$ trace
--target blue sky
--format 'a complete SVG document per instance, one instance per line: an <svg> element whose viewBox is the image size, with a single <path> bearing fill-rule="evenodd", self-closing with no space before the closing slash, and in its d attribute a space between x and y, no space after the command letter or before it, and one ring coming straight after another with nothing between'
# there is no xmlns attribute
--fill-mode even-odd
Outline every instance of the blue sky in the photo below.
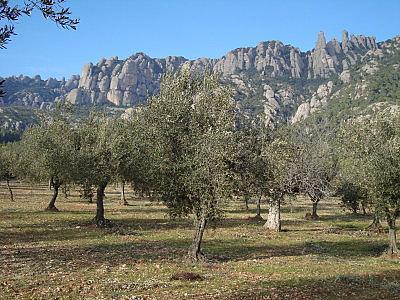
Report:
<svg viewBox="0 0 400 300"><path fill-rule="evenodd" d="M59 78L63 76L68 77L73 74L79 74L83 65L88 62L97 62L100 58L115 56L125 58L137 52L144 52L153 57L164 57L168 55L180 55L191 59L201 57L220 57L230 50L239 47L256 45L259 41L278 40L306 50L313 49L318 31L324 31L328 40L334 37L340 38L342 29L346 29L351 33L377 36L378 42L400 34L400 0L246 0L71 0L67 0L67 4L75 16L80 18L81 22L76 31L62 30L37 14L31 17L25 17L15 24L18 35L14 37L6 50L0 50L0 77L23 74L31 76L37 74L45 78L50 76Z"/></svg>

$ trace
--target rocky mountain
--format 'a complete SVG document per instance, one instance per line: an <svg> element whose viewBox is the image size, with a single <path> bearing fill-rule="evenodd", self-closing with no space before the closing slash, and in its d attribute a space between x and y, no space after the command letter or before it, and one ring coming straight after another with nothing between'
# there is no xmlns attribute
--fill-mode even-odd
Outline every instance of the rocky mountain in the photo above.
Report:
<svg viewBox="0 0 400 300"><path fill-rule="evenodd" d="M115 57L101 60L96 64L90 63L84 66L80 75L72 76L69 80L41 79L39 75L32 78L24 76L5 78L5 87L6 96L0 100L0 105L5 106L16 105L41 109L51 108L57 101L67 101L76 105L91 106L132 107L143 102L158 91L161 78L167 72L173 72L185 67L194 72L201 72L206 69L221 75L222 82L234 86L239 106L250 113L264 113L266 120L272 125L279 122L298 122L324 107L344 85L348 85L356 77L354 69L364 65L367 73L372 71L383 57L390 56L388 42L377 43L375 38L358 35L350 35L343 30L341 42L335 39L327 42L323 32L319 32L314 49L304 52L293 46L276 41L261 42L255 47L239 48L229 52L219 59L202 58L194 60L189 60L183 57L170 56L162 59L150 57L143 53L138 53L124 60ZM393 41L394 49L399 46Z"/></svg>
<svg viewBox="0 0 400 300"><path fill-rule="evenodd" d="M317 90L309 98L304 100L298 107L291 121L293 123L299 122L313 116L311 123L317 118L324 118L330 122L336 123L352 118L364 118L382 109L395 110L400 109L400 36L381 43L378 49L368 51L361 59L360 61L344 72L337 78L329 81L319 86Z"/></svg>
<svg viewBox="0 0 400 300"><path fill-rule="evenodd" d="M14 76L6 78L3 87L6 93L5 97L0 98L0 105L14 105L39 108L43 109L52 107L55 101L59 100L63 96L67 94L72 90L78 87L79 83L79 76L72 76L67 82L65 79L59 80L51 78L44 80L38 74L32 78L24 75Z"/></svg>
<svg viewBox="0 0 400 300"><path fill-rule="evenodd" d="M66 99L75 104L106 103L111 103L117 106L131 106L143 101L157 92L162 75L168 72L173 72L185 66L196 72L202 71L206 68L220 74L225 78L238 74L251 72L270 78L300 78L315 79L320 78L324 79L347 70L349 66L355 64L360 57L370 50L375 50L379 47L373 37L356 36L352 35L349 39L347 31L343 33L343 39L341 43L335 40L326 43L324 35L321 31L318 36L317 44L314 50L305 53L290 45L285 45L278 41L263 42L252 48L239 48L229 52L220 59L213 59L203 58L195 60L188 60L182 57L169 57L162 59L154 59L142 53L138 53L125 60L120 60L116 57L109 59L103 59L95 65L91 63L84 66L81 73L78 87L67 94Z"/></svg>

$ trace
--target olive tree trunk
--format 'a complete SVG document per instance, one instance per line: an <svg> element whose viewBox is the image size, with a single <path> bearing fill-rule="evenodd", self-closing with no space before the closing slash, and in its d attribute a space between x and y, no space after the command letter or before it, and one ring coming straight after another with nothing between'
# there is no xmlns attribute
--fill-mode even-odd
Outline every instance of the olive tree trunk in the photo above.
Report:
<svg viewBox="0 0 400 300"><path fill-rule="evenodd" d="M256 218L260 218L261 220L261 203L262 193L260 193L260 195L257 200L256 214Z"/></svg>
<svg viewBox="0 0 400 300"><path fill-rule="evenodd" d="M320 200L315 200L317 201L313 201L312 206L312 213L311 218L313 219L317 219L320 217L317 214L317 209L319 201Z"/></svg>
<svg viewBox="0 0 400 300"><path fill-rule="evenodd" d="M353 215L357 215L358 210L358 206L354 205L352 207L352 213Z"/></svg>
<svg viewBox="0 0 400 300"><path fill-rule="evenodd" d="M376 230L380 232L383 228L380 221L380 217L378 212L376 208L375 208L373 216L373 222L365 229L370 230Z"/></svg>
<svg viewBox="0 0 400 300"><path fill-rule="evenodd" d="M362 210L362 214L365 215L366 215L366 208L363 202L361 205Z"/></svg>
<svg viewBox="0 0 400 300"><path fill-rule="evenodd" d="M319 217L317 213L318 203L320 202L321 198L317 197L312 197L310 196L312 203L312 209L311 216L308 212L306 215L306 219L310 219L315 220L319 219Z"/></svg>
<svg viewBox="0 0 400 300"><path fill-rule="evenodd" d="M107 185L107 183L102 183L97 186L96 204L97 206L96 211L96 215L94 219L95 224L99 227L105 227L107 224L107 220L105 219L104 212L104 197L105 193L104 192Z"/></svg>
<svg viewBox="0 0 400 300"><path fill-rule="evenodd" d="M248 194L246 193L244 197L245 207L246 211L250 210L249 209L249 200L250 198Z"/></svg>
<svg viewBox="0 0 400 300"><path fill-rule="evenodd" d="M267 220L265 224L264 223L264 228L278 232L282 231L281 230L280 206L280 202L281 202L280 198L276 198L278 199L271 199L269 203L269 208Z"/></svg>
<svg viewBox="0 0 400 300"><path fill-rule="evenodd" d="M58 210L55 205L56 200L58 196L60 185L61 187L61 182L57 177L53 177L51 180L52 183L51 184L53 187L53 194L51 199L46 209L48 211L58 211Z"/></svg>
<svg viewBox="0 0 400 300"><path fill-rule="evenodd" d="M125 182L122 182L121 187L121 204L124 205L128 205L128 203L125 196Z"/></svg>
<svg viewBox="0 0 400 300"><path fill-rule="evenodd" d="M397 249L396 232L396 224L395 226L396 217L392 216L387 216L387 221L389 229L389 244L388 253L389 255L398 254L399 252L398 247Z"/></svg>
<svg viewBox="0 0 400 300"><path fill-rule="evenodd" d="M7 188L8 188L10 196L10 199L13 203L14 201L14 197L13 192L10 185L10 180L8 179L6 179Z"/></svg>
<svg viewBox="0 0 400 300"><path fill-rule="evenodd" d="M205 217L206 216L201 216L201 217L197 219L195 224L196 228L192 244L189 249L188 256L190 260L194 261L198 261L202 259L203 259L204 255L201 251L201 244L204 232L206 227L207 221Z"/></svg>

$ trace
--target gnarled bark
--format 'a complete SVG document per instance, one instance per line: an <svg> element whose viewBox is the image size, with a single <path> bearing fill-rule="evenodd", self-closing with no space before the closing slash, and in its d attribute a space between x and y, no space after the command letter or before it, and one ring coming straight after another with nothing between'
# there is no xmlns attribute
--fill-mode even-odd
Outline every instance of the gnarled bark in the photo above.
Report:
<svg viewBox="0 0 400 300"><path fill-rule="evenodd" d="M396 217L391 216L387 216L387 221L389 229L389 244L388 253L389 255L398 254L399 252L398 247L397 249L396 232L396 227L395 225Z"/></svg>
<svg viewBox="0 0 400 300"><path fill-rule="evenodd" d="M315 200L315 201L313 200L312 206L312 210L311 219L315 220L319 218L319 216L317 214L317 209L319 201L320 200Z"/></svg>
<svg viewBox="0 0 400 300"><path fill-rule="evenodd" d="M121 204L124 205L128 205L128 203L125 196L125 182L122 182L121 185Z"/></svg>
<svg viewBox="0 0 400 300"><path fill-rule="evenodd" d="M99 227L104 227L108 226L109 221L105 219L104 212L104 198L105 194L104 192L108 182L103 182L98 185L97 189L96 202L96 215L94 219L95 224Z"/></svg>
<svg viewBox="0 0 400 300"><path fill-rule="evenodd" d="M249 209L249 200L250 198L248 194L245 194L244 196L245 208L247 212Z"/></svg>
<svg viewBox="0 0 400 300"><path fill-rule="evenodd" d="M56 211L54 212L60 211L56 208L55 204L58 194L60 186L61 186L61 182L58 177L52 177L51 180L51 184L53 187L53 194L51 199L46 209L48 211Z"/></svg>
<svg viewBox="0 0 400 300"><path fill-rule="evenodd" d="M265 224L264 223L264 228L278 232L282 231L281 230L280 206L280 204L281 200L282 199L279 198L275 199L271 199L269 203L270 205L267 220Z"/></svg>
<svg viewBox="0 0 400 300"><path fill-rule="evenodd" d="M260 193L260 195L257 200L256 214L256 218L261 219L262 219L261 214L261 203L262 193Z"/></svg>
<svg viewBox="0 0 400 300"><path fill-rule="evenodd" d="M10 195L10 199L13 203L14 201L14 197L13 192L10 185L10 180L8 179L6 179L7 188L8 188Z"/></svg>
<svg viewBox="0 0 400 300"><path fill-rule="evenodd" d="M376 209L375 209L374 213L373 217L374 215L373 222L365 229L368 230L379 231L379 232L383 230L383 228L381 224L379 215Z"/></svg>
<svg viewBox="0 0 400 300"><path fill-rule="evenodd" d="M201 244L204 232L206 227L207 221L204 215L197 219L195 226L196 224L196 228L192 244L189 249L188 256L192 261L198 261L203 259L204 257L203 253L201 251Z"/></svg>

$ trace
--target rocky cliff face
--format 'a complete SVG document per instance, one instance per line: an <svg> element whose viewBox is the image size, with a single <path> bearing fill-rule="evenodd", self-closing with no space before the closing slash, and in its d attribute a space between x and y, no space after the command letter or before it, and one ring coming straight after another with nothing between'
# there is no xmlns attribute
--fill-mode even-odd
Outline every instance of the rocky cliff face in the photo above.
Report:
<svg viewBox="0 0 400 300"><path fill-rule="evenodd" d="M370 50L375 50L379 47L374 37L348 35L344 30L341 43L335 39L327 43L323 33L319 32L315 48L311 51L303 52L290 45L285 45L278 41L261 42L255 47L239 48L229 52L219 59L213 59L203 58L195 60L188 60L182 57L171 56L163 59L152 58L142 53L138 53L124 60L120 60L116 57L102 60L96 64L89 63L83 67L80 76L73 76L67 81L63 80L59 81L54 79L42 80L38 77L30 78L25 76L6 78L6 88L7 96L1 100L3 104L18 103L16 104L46 108L51 106L53 102L63 99L75 104L95 104L123 106L133 106L157 92L162 75L169 71L173 72L185 66L196 72L206 69L219 73L229 80L233 75L250 74L267 78L272 78L284 80L288 78L297 79L326 79L344 72Z"/></svg>
<svg viewBox="0 0 400 300"><path fill-rule="evenodd" d="M67 82L64 78L60 81L53 78L49 78L43 81L39 75L32 78L21 75L6 78L4 84L4 89L6 92L6 96L0 99L0 104L5 105L14 105L38 108L42 109L52 107L54 102L62 98L72 90L78 86L79 82L79 75L72 76Z"/></svg>
<svg viewBox="0 0 400 300"><path fill-rule="evenodd" d="M225 76L248 71L254 71L263 75L273 77L281 77L285 76L289 77L298 78L304 76L306 70L305 68L307 59L305 54L299 51L301 50L289 45L285 45L278 41L270 41L268 42L262 42L253 48L240 48L229 52L223 57L218 60L213 67L214 72L220 73Z"/></svg>
<svg viewBox="0 0 400 300"><path fill-rule="evenodd" d="M308 78L328 78L335 74L339 74L348 69L350 65L354 65L360 58L363 55L370 50L376 50L378 46L374 37L366 37L361 35L357 36L351 35L350 39L347 31L343 31L342 36L342 41L341 43L334 39L327 43L323 32L319 33L315 49L307 55L308 61Z"/></svg>
<svg viewBox="0 0 400 300"><path fill-rule="evenodd" d="M91 63L84 66L81 73L78 86L66 95L66 99L70 102L76 104L89 104L93 103L98 104L107 103L111 103L117 106L132 106L152 95L158 90L161 77L167 72L173 72L182 67L187 61L184 57L168 57L164 59L154 59L142 53L138 53L125 60L120 60L116 57L109 59L103 59L95 65Z"/></svg>
<svg viewBox="0 0 400 300"><path fill-rule="evenodd" d="M385 108L398 107L398 103L400 95L400 87L398 83L398 78L400 78L400 36L379 44L379 48L373 41L363 37L352 37L348 39L347 33L344 33L342 48L344 53L353 53L348 50L357 47L362 47L369 50L360 58L349 59L350 63L354 65L357 60L360 61L350 70L347 65L339 75L339 82L328 81L321 84L318 87L310 96L298 102L298 107L290 120L292 124L301 121L305 119L315 112L330 109L332 115L338 114L357 115L367 115L372 112ZM323 46L323 40L321 36L320 43ZM345 114L343 110L349 110ZM337 72L341 69L335 69Z"/></svg>
<svg viewBox="0 0 400 300"><path fill-rule="evenodd" d="M285 45L278 41L261 42L256 47L244 48L239 48L229 52L220 59L211 59L203 58L195 60L188 60L182 57L168 57L164 59L153 59L142 53L137 54L125 60L114 58L108 60L104 59L95 65L91 64L84 66L80 77L79 86L67 95L67 100L73 103L81 104L110 102L118 106L132 106L157 92L162 75L169 71L173 72L181 68L185 65L189 66L193 72L209 69L226 77L237 74L250 72L272 78L304 78L313 79L320 78L324 79L336 74L340 74L358 61L360 57L370 50L379 48L374 37L354 36L349 37L347 32L343 32L342 43L334 39L327 44L323 33L319 32L315 49L305 53L290 45Z"/></svg>
<svg viewBox="0 0 400 300"><path fill-rule="evenodd" d="M348 69L349 65L355 64L358 59L369 50L374 50L378 48L377 44L374 37L353 36L349 39L348 33L344 31L341 43L334 39L327 43L323 32L319 32L315 49L305 53L290 45L285 45L278 41L263 42L258 44L256 48L240 48L229 52L215 63L213 70L226 76L244 71L254 70L257 72L270 77L283 77L300 78L305 77L310 79L321 78L328 78L334 74L339 74L344 70Z"/></svg>
<svg viewBox="0 0 400 300"><path fill-rule="evenodd" d="M31 78L24 76L6 78L5 85L6 96L0 99L0 105L5 106L17 105L32 108L47 109L52 108L55 102L64 100L77 105L100 105L124 107L132 107L157 93L162 76L167 72L174 72L184 67L188 68L193 72L201 72L206 69L222 75L223 82L234 85L236 92L236 98L241 108L252 113L263 113L266 123L272 126L280 122L297 122L305 119L310 115L326 106L328 102L336 100L338 92L334 78L339 78L342 83L351 84L354 66L363 63L362 71L367 74L374 74L379 67L378 60L397 48L387 43L377 44L374 37L370 37L350 35L344 30L341 41L334 39L327 42L323 33L319 32L314 50L303 52L290 45L285 45L278 41L261 42L256 47L238 48L217 59L202 58L194 60L172 56L161 59L149 57L141 52L123 60L116 57L100 60L97 64L90 63L84 66L80 75L73 76L68 80L58 80L51 78L43 80L38 76ZM0 128L16 129L22 127L14 117L10 119L10 113L0 113L6 116L0 123ZM364 92L365 82L354 87L357 92L355 99ZM369 57L378 58L364 62Z"/></svg>
<svg viewBox="0 0 400 300"><path fill-rule="evenodd" d="M325 84L320 85L316 91L312 95L310 99L299 105L296 112L294 116L291 120L291 123L295 123L300 121L308 117L309 115L317 110L327 103L329 97L332 93L333 83L334 82L330 81Z"/></svg>

